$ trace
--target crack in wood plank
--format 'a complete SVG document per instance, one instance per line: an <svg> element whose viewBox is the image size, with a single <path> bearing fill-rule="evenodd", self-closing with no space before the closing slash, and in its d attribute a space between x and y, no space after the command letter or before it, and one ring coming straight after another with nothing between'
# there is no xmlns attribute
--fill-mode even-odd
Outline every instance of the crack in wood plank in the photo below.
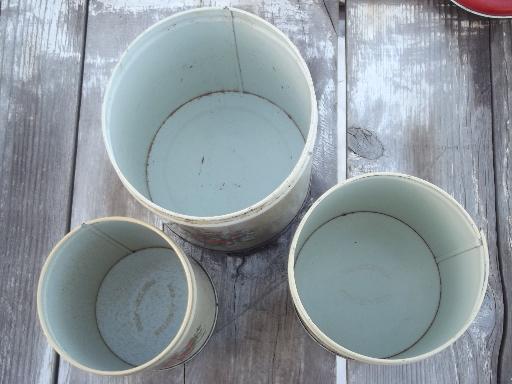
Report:
<svg viewBox="0 0 512 384"><path fill-rule="evenodd" d="M512 319L510 315L512 292L512 285L509 278L512 274L512 208L510 204L510 185L509 180L512 175L511 146L511 127L512 105L510 101L512 93L512 82L508 79L512 78L512 26L510 20L494 20L489 23L490 35L490 51L492 91L491 96L493 108L493 147L495 178L496 197L495 202L497 233L501 280L503 288L504 304L504 319L503 336L499 351L498 376L499 382L512 382Z"/></svg>
<svg viewBox="0 0 512 384"><path fill-rule="evenodd" d="M350 153L348 159L348 171L351 176L373 171L399 171L422 177L444 188L463 204L487 235L489 246L491 267L488 291L482 309L470 329L450 348L424 362L398 367L377 367L349 361L349 383L398 383L414 382L423 383L497 383L497 365L503 315L501 287L497 260L491 130L492 116L489 77L489 34L487 21L470 15L443 0L401 2L397 0L385 0L377 3L367 0L347 3L348 126L363 127L376 133L387 154L372 160Z"/></svg>

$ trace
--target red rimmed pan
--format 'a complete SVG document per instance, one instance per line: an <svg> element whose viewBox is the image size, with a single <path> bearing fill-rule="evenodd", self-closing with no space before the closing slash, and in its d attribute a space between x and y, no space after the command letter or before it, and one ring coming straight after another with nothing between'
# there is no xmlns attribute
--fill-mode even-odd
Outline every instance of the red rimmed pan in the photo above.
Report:
<svg viewBox="0 0 512 384"><path fill-rule="evenodd" d="M452 2L456 4L470 12L483 16L501 18L512 17L512 0L452 0Z"/></svg>

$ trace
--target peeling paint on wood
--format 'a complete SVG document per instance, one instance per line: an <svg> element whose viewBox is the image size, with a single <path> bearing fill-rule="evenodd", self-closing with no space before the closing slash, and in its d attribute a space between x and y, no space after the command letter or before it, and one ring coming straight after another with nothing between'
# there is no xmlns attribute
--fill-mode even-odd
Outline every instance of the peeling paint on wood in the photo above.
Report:
<svg viewBox="0 0 512 384"><path fill-rule="evenodd" d="M504 326L504 333L500 353L498 379L500 383L512 383L512 320L511 316L512 300L512 209L511 193L512 189L512 71L512 20L502 20L500 21L492 21L490 26L491 40L491 53L493 101L493 120L496 192L497 208L498 246L505 304L506 322Z"/></svg>
<svg viewBox="0 0 512 384"><path fill-rule="evenodd" d="M510 275L510 222L509 196L510 68L511 37L510 21L493 21L489 29L487 20L472 16L444 1L348 1L349 126L371 131L372 140L352 143L348 161L348 175L380 170L394 170L411 173L437 183L461 201L487 232L492 259L491 284L479 316L465 336L451 348L432 360L402 367L372 367L350 363L348 374L349 382L395 383L400 382L442 383L505 382L512 380L510 321L506 324L499 376L497 371L503 312L503 308L496 256L495 218L490 127L492 102L500 255L505 293L510 297L506 276ZM33 285L45 254L68 228L67 212L70 202L73 153L85 5L83 0L74 0L66 3L0 2L0 145L2 152L0 215L5 224L0 283L0 327L8 327L0 335L0 381L52 383L56 359L39 332L32 299ZM320 0L220 1L182 0L170 3L162 0L90 1L89 20L73 205L72 226L86 219L109 214L130 215L161 226L160 220L141 207L124 190L107 161L100 133L100 107L103 91L111 71L127 44L149 25L178 11L201 5L234 5L255 13L282 29L300 49L311 70L319 102L320 120L312 189L315 198L336 180L336 134L334 129L335 45L332 26L334 5ZM194 382L194 378L219 377L234 381L242 371L241 364L269 372L251 377L251 382L333 381L334 358L314 344L297 325L280 269L292 228L281 237L247 259L219 255L193 248L191 254L203 261L224 293L224 320L206 358L211 372L197 370L201 363L193 361L184 368L115 380L83 374L61 361L58 381L78 383L122 382L131 383ZM383 146L383 156L372 159L356 154L368 150L375 155L373 134ZM221 360L226 354L233 359L226 372ZM492 65L492 99L490 71Z"/></svg>
<svg viewBox="0 0 512 384"><path fill-rule="evenodd" d="M462 203L488 237L491 264L488 292L482 309L470 329L452 347L436 356L420 363L397 367L371 366L349 361L348 373L349 383L495 383L503 317L503 306L496 245L492 143L489 25L486 20L468 14L444 0L410 1L387 0L378 2L366 1L347 1L348 126L371 131L371 139L366 135L353 136L352 151L348 158L348 174L352 176L373 171L398 171L418 176L432 182L446 190ZM382 157L375 156L373 148L381 146L373 138L377 138L384 150ZM369 157L367 147L372 149Z"/></svg>
<svg viewBox="0 0 512 384"><path fill-rule="evenodd" d="M0 231L0 383L50 383L54 380L57 358L45 340L36 317L35 288L43 260L55 242L67 232L75 146L76 116L80 83L80 64L85 10L83 1L23 2L1 1L0 9Z"/></svg>

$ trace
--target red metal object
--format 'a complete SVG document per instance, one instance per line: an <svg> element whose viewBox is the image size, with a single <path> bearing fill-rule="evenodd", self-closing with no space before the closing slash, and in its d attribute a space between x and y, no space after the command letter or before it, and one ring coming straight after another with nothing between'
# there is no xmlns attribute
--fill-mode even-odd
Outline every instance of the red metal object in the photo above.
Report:
<svg viewBox="0 0 512 384"><path fill-rule="evenodd" d="M512 17L512 0L451 0L456 4L469 11L480 15L492 17Z"/></svg>

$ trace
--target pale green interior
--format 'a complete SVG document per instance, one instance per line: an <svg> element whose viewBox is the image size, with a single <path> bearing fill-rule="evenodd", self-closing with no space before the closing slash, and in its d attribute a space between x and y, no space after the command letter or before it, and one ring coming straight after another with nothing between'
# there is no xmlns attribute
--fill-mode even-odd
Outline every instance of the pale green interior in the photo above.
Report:
<svg viewBox="0 0 512 384"><path fill-rule="evenodd" d="M178 209L182 213L197 216L214 216L243 209L268 195L269 187L277 188L285 176L289 174L300 155L305 142L296 126L285 113L273 104L257 96L235 92L221 92L197 98L183 106L166 121L155 137L148 158L147 177L149 193L153 202L163 207Z"/></svg>
<svg viewBox="0 0 512 384"><path fill-rule="evenodd" d="M159 24L139 38L129 49L114 73L105 101L106 142L124 177L141 194L161 207L178 213L199 216L222 215L240 210L260 201L278 187L291 172L301 154L310 127L312 94L298 54L291 49L285 38L259 19L232 9L203 10L182 14ZM225 92L239 94L239 99L226 96ZM213 103L207 101L212 94L217 96ZM169 132L159 133L161 126Z"/></svg>
<svg viewBox="0 0 512 384"><path fill-rule="evenodd" d="M144 226L129 221L103 221L92 224L84 224L55 250L42 281L40 305L44 322L48 329L50 337L63 352L79 363L89 368L104 371L122 371L133 367L122 360L108 347L98 329L96 314L98 292L105 277L120 260L139 251L154 248L165 248L167 257L174 257L173 265L180 265L180 280L184 281L184 271L173 250L169 248L169 244L157 233ZM120 318L114 319L115 302L110 316L104 299L102 308L104 321L125 321ZM116 336L117 322L103 326L111 335ZM143 323L152 318L152 313L146 313L140 318ZM109 300L124 292L104 295ZM185 294L178 299L186 301L186 287ZM126 351L129 356L138 351ZM130 279L130 274L126 273L123 278ZM134 344L125 343L127 349ZM163 311L167 311L165 305L161 305Z"/></svg>
<svg viewBox="0 0 512 384"><path fill-rule="evenodd" d="M400 176L380 175L350 182L335 190L322 201L307 219L298 239L295 267L295 278L301 301L312 320L329 337L343 347L369 357L394 359L415 357L431 351L447 342L468 324L481 297L484 282L486 253L480 235L463 211L440 192L420 182ZM352 213L370 212L363 220L356 220ZM372 213L388 218L386 223L371 217ZM408 309L403 311L400 302Z"/></svg>

